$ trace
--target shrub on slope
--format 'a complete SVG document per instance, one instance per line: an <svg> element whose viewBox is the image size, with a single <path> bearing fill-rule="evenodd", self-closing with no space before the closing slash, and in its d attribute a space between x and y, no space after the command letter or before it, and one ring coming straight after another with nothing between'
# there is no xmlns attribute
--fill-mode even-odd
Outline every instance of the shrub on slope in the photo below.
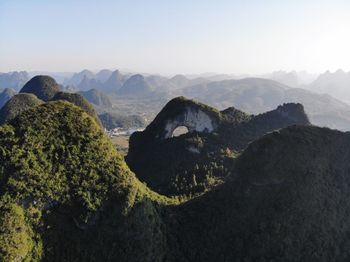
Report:
<svg viewBox="0 0 350 262"><path fill-rule="evenodd" d="M31 94L24 93L20 93L12 97L0 110L0 124L3 124L11 120L17 116L19 114L27 110L43 103L43 101L37 98L35 95Z"/></svg>
<svg viewBox="0 0 350 262"><path fill-rule="evenodd" d="M160 226L157 209L158 202L169 201L149 190L135 178L102 130L92 118L81 109L68 102L58 101L47 103L24 112L8 123L0 127L0 207L4 208L8 205L24 208L25 220L17 211L7 214L14 220L21 224L21 231L15 233L8 222L7 215L1 220L0 247L7 247L8 236L19 241L20 250L13 248L2 251L5 257L24 257L29 261L41 260L60 261L105 261L109 259L129 260L139 261L141 257L154 256L155 246L160 246ZM132 251L141 247L142 251L135 255ZM133 231L133 227L140 227L139 231Z"/></svg>
<svg viewBox="0 0 350 262"><path fill-rule="evenodd" d="M59 86L55 80L52 77L44 75L38 75L29 80L23 87L20 91L20 93L29 93L33 94L43 101L48 101L53 98L56 93L60 90Z"/></svg>
<svg viewBox="0 0 350 262"><path fill-rule="evenodd" d="M58 92L51 100L52 101L62 100L70 102L84 110L85 112L96 120L99 125L101 125L100 121L93 106L81 95L77 93Z"/></svg>

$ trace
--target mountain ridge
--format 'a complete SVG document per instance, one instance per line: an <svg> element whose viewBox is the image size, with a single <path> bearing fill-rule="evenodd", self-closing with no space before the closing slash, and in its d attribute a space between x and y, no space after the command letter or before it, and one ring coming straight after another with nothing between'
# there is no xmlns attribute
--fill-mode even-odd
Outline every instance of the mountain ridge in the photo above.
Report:
<svg viewBox="0 0 350 262"><path fill-rule="evenodd" d="M235 109L220 111L199 102L181 97L170 100L152 122L143 131L133 133L129 140L129 151L126 157L126 161L133 172L154 191L167 195L189 195L201 193L223 181L230 173L226 168L235 161L235 156L245 149L249 143L268 132L291 125L306 125L310 124L301 104L285 104L274 110L254 116L245 113ZM172 133L180 126L184 126L188 129L188 133L175 138Z"/></svg>

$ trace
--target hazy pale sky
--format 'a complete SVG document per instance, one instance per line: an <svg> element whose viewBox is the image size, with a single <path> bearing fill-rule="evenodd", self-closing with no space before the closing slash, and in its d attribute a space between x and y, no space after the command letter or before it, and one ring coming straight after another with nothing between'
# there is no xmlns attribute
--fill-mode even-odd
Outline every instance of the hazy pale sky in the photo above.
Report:
<svg viewBox="0 0 350 262"><path fill-rule="evenodd" d="M287 70L307 70L313 72L322 72L328 69L333 70L340 68L350 72L350 0L248 0L244 1L224 0L129 0L120 1L96 0L0 0L0 71L24 70L77 71L84 69L120 68L152 73L158 72L163 74L213 72L224 73L262 73L280 69Z"/></svg>

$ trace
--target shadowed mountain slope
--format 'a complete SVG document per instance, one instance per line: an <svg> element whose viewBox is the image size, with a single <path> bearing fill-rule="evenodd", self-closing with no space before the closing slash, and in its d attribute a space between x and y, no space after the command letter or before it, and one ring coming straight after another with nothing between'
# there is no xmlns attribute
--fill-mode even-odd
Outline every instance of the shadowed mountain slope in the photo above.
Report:
<svg viewBox="0 0 350 262"><path fill-rule="evenodd" d="M271 131L295 124L304 125L310 124L301 104L287 104L280 106L275 110L255 116L246 114L234 108L229 108L221 112L211 107L180 96L170 101L144 131L135 133L130 137L129 150L126 160L131 169L135 172L139 179L145 182L155 191L168 195L188 194L201 193L221 182L230 173L227 167L231 165L236 155L248 145L248 143ZM188 128L188 133L174 138L173 133L179 125Z"/></svg>
<svg viewBox="0 0 350 262"><path fill-rule="evenodd" d="M21 89L23 86L29 79L28 73L25 71L19 71L21 72L13 71L15 72L1 73L0 74L0 87L5 88L11 88L17 91Z"/></svg>
<svg viewBox="0 0 350 262"><path fill-rule="evenodd" d="M137 74L130 77L130 78L126 80L122 87L118 90L118 94L123 95L129 95L134 96L134 95L138 96L142 95L146 95L152 91L152 87L147 82L143 76L139 74Z"/></svg>
<svg viewBox="0 0 350 262"><path fill-rule="evenodd" d="M152 192L131 173L123 160L95 121L81 109L66 101L57 101L47 103L25 111L5 125L0 126L0 260L8 261L201 261L348 261L350 257L349 245L350 223L350 197L349 193L350 179L348 175L350 151L350 134L328 129L311 126L292 126L267 134L251 143L231 165L227 166L231 174L224 182L211 191L181 204ZM235 122L237 126L252 120L244 118ZM230 114L243 116L231 108Z"/></svg>
<svg viewBox="0 0 350 262"><path fill-rule="evenodd" d="M53 78L49 76L41 75L39 75L34 77L26 83L20 91L20 93L29 93L33 94L43 101L47 101L53 98L56 93L60 90L59 86Z"/></svg>
<svg viewBox="0 0 350 262"><path fill-rule="evenodd" d="M8 88L7 88L5 88L0 94L0 110L7 102L8 101L17 93L12 89Z"/></svg>
<svg viewBox="0 0 350 262"><path fill-rule="evenodd" d="M328 95L315 93L299 88L291 88L274 81L266 79L254 78L247 78L238 80L227 80L215 82L204 83L182 89L181 94L189 98L195 99L220 109L227 108L233 104L237 108L245 112L257 114L274 109L278 105L285 103L300 103L304 105L305 111L312 123L320 126L324 126L341 130L350 130L350 106Z"/></svg>
<svg viewBox="0 0 350 262"><path fill-rule="evenodd" d="M103 108L111 108L112 106L112 104L108 96L102 92L99 91L95 89L91 89L87 91L80 91L79 94L80 94L91 103L95 105L96 106Z"/></svg>
<svg viewBox="0 0 350 262"><path fill-rule="evenodd" d="M168 257L186 261L346 261L350 258L349 245L350 220L347 214L350 210L348 189L350 185L350 179L348 175L350 151L350 134L323 128L293 126L267 135L249 145L247 149L237 160L231 179L217 189L187 203L172 209L169 215L170 227L169 232L175 232L169 243L176 251Z"/></svg>
<svg viewBox="0 0 350 262"><path fill-rule="evenodd" d="M0 260L6 261L107 261L111 259L121 261L152 261L161 251L160 225L155 222L158 218L157 205L170 201L150 191L135 178L102 130L91 117L81 109L68 102L56 101L47 103L26 111L19 115L7 125L0 126L0 158L1 162L0 177ZM135 227L140 229L135 231Z"/></svg>
<svg viewBox="0 0 350 262"><path fill-rule="evenodd" d="M0 127L0 258L4 261L224 261L346 261L350 258L349 246L350 220L349 177L350 137L348 133L310 126L292 126L267 134L251 143L230 167L230 176L213 190L181 204L152 192L135 178L94 120L81 109L68 102L57 101L47 103L25 111L7 124Z"/></svg>
<svg viewBox="0 0 350 262"><path fill-rule="evenodd" d="M145 121L141 116L137 115L123 115L116 113L103 113L98 116L104 127L108 130L109 130L120 127L123 128L141 128L145 126Z"/></svg>
<svg viewBox="0 0 350 262"><path fill-rule="evenodd" d="M62 100L67 101L79 107L84 110L87 114L94 118L99 125L101 125L101 123L98 117L94 108L81 94L75 93L58 92L52 99L51 101L53 101Z"/></svg>
<svg viewBox="0 0 350 262"><path fill-rule="evenodd" d="M43 101L37 98L35 95L31 94L24 93L20 93L18 94L13 96L0 110L0 124L3 124L9 121L14 118L19 114L27 110L43 103Z"/></svg>

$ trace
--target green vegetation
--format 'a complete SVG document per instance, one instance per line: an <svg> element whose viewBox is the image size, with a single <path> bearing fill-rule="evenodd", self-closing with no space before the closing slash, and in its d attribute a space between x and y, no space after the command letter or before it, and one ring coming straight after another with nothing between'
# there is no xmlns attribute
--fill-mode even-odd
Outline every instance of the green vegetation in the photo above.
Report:
<svg viewBox="0 0 350 262"><path fill-rule="evenodd" d="M94 118L99 125L102 125L93 106L81 95L76 93L71 93L61 92L57 91L56 85L57 85L52 78L44 76L36 76L27 84L25 88L33 93L23 93L23 89L19 94L13 96L5 105L0 111L0 124L6 123L17 116L18 114L38 105L44 103L42 100L38 99L36 95L45 96L45 99L52 101L63 100L70 102L81 108L88 114ZM5 90L4 93L8 93L10 91ZM55 95L51 98L49 98L53 94Z"/></svg>
<svg viewBox="0 0 350 262"><path fill-rule="evenodd" d="M129 152L126 158L127 163L141 181L145 182L148 186L157 192L170 196L180 196L192 197L212 189L223 182L231 174L230 170L235 161L235 157L251 142L265 134L274 130L296 124L308 125L309 121L303 110L303 106L299 104L286 104L272 111L257 116L249 115L234 108L229 108L220 112L213 108L193 100L189 100L183 97L179 97L170 101L144 131L134 133L130 138ZM213 132L192 132L174 138L163 139L169 122L182 122L189 109L193 112L200 111L209 116L215 129Z"/></svg>
<svg viewBox="0 0 350 262"><path fill-rule="evenodd" d="M34 95L25 93L21 93L12 97L0 110L0 124L6 123L14 118L19 114L29 109L37 106L43 103L43 102Z"/></svg>
<svg viewBox="0 0 350 262"><path fill-rule="evenodd" d="M104 108L111 108L112 106L112 104L108 96L101 92L95 89L91 89L87 91L80 91L79 94L80 94L91 103L99 107Z"/></svg>
<svg viewBox="0 0 350 262"><path fill-rule="evenodd" d="M239 152L245 149L249 143L269 132L293 125L310 125L309 119L305 113L302 104L287 103L277 107L277 109L261 114L247 118L245 118L237 124L237 121L233 122L233 127L231 121L225 122L219 127L218 132L221 141L227 144L229 148Z"/></svg>
<svg viewBox="0 0 350 262"><path fill-rule="evenodd" d="M252 119L253 116L236 109L237 108L231 107L230 107L226 109L222 111L221 110L222 117L225 121L230 123L230 125L238 125L244 122L247 122Z"/></svg>
<svg viewBox="0 0 350 262"><path fill-rule="evenodd" d="M37 75L28 81L23 87L20 91L20 93L29 93L33 94L43 101L48 101L53 98L56 93L60 90L59 86L53 78L49 76L41 75Z"/></svg>
<svg viewBox="0 0 350 262"><path fill-rule="evenodd" d="M37 259L40 255L41 248L40 243L35 243L35 236L32 230L28 224L28 218L26 218L24 209L20 206L16 204L6 204L1 207L0 220L0 260L12 262L13 261L32 261Z"/></svg>
<svg viewBox="0 0 350 262"><path fill-rule="evenodd" d="M348 261L350 257L350 217L349 174L350 134L311 126L290 126L264 135L245 145L245 149L237 152L228 148L224 131L229 131L229 123L224 112L220 113L220 123L215 132L190 133L174 138L160 140L153 137L152 151L162 150L163 158L148 149L142 157L148 160L161 160L157 170L164 178L163 167L168 171L166 153L178 164L169 168L180 167L167 182L176 192L187 192L182 196L168 198L152 191L135 177L96 121L82 109L66 101L58 100L39 105L21 113L0 128L0 261L151 261L163 262L190 261ZM252 139L256 135L276 126L305 121L301 105L289 104L260 116L246 116L231 109L231 116L236 114L240 117L232 123L232 129L245 129ZM195 149L186 154L184 150L190 146L200 150L199 155ZM139 132L133 139L141 139ZM242 136L246 142L249 136Z"/></svg>
<svg viewBox="0 0 350 262"><path fill-rule="evenodd" d="M178 261L347 261L350 257L348 235L350 231L349 219L347 214L350 210L348 189L350 185L348 173L350 152L350 134L323 128L308 126L292 126L276 132L271 133L252 143L238 159L232 169L233 176L214 190L183 205L171 208L171 214L177 218L176 222L169 222L172 226L170 232L177 232L182 241L177 241L175 236L168 245L177 245L174 255Z"/></svg>
<svg viewBox="0 0 350 262"><path fill-rule="evenodd" d="M128 216L133 216L133 212L151 212L160 203L171 203L171 200L153 193L135 178L103 132L94 120L82 110L68 102L58 101L45 104L23 112L8 124L0 127L0 156L1 162L0 177L1 207L9 202L10 208L9 215L5 211L2 225L4 229L0 231L3 257L22 256L32 262L42 246L44 247L41 259L72 261L88 261L107 260L107 257L119 257L127 248L136 248L132 242L133 237L128 235ZM25 219L33 209L42 213L39 219ZM21 230L13 232L12 224L7 223L10 215L15 223L19 223ZM7 248L8 241L19 241L15 249ZM139 238L143 239L150 236L141 231ZM18 206L25 207L25 211L18 211ZM126 231L119 234L122 224ZM137 223L154 223L151 221L138 221ZM98 234L97 239L91 236ZM151 200L155 202L147 204ZM138 211L132 211L135 207Z"/></svg>
<svg viewBox="0 0 350 262"><path fill-rule="evenodd" d="M129 136L116 136L111 138L111 142L116 146L117 150L122 156L126 156L128 151L129 143Z"/></svg>
<svg viewBox="0 0 350 262"><path fill-rule="evenodd" d="M145 121L141 116L137 115L122 115L115 113L103 113L99 115L99 119L101 120L103 126L108 130L110 130L118 127L127 128L144 127L146 123L145 122Z"/></svg>
<svg viewBox="0 0 350 262"><path fill-rule="evenodd" d="M70 102L77 106L81 108L89 115L94 118L99 125L101 125L101 123L99 119L93 106L81 95L77 93L58 92L51 100L52 101L62 100Z"/></svg>

